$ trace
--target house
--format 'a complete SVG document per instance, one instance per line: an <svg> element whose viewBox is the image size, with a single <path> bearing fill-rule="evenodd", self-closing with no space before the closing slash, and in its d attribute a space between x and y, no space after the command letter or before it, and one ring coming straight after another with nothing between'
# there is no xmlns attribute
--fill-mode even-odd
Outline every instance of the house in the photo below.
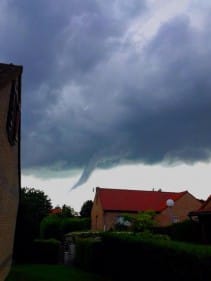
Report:
<svg viewBox="0 0 211 281"><path fill-rule="evenodd" d="M20 115L21 93L21 84L22 66L18 66L11 64L4 64L0 63L0 280L5 280L6 276L9 271L13 252L13 245L15 230L17 210L19 199L20 177Z"/></svg>
<svg viewBox="0 0 211 281"><path fill-rule="evenodd" d="M167 226L174 222L180 222L187 219L190 211L200 208L201 202L187 191L179 192L173 192L153 191L137 190L119 189L101 188L97 187L91 214L91 228L93 231L100 230L106 230L113 229L118 220L121 218L122 214L127 213L135 214L143 211L152 210L156 212L155 220L158 226Z"/></svg>
<svg viewBox="0 0 211 281"><path fill-rule="evenodd" d="M57 215L61 214L62 213L62 209L58 206L57 206L51 210L50 213L50 214Z"/></svg>
<svg viewBox="0 0 211 281"><path fill-rule="evenodd" d="M211 243L211 194L198 210L190 212L189 215L190 218L195 221L198 221L201 227L201 238L202 242L207 243Z"/></svg>

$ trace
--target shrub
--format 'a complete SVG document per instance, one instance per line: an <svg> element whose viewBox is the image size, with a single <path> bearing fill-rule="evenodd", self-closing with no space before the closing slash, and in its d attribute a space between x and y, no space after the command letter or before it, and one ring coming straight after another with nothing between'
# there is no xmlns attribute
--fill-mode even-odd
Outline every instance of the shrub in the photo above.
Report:
<svg viewBox="0 0 211 281"><path fill-rule="evenodd" d="M60 240L61 238L60 226L61 222L61 218L55 215L52 215L45 217L42 221L40 225L40 237L43 239L50 239L52 238Z"/></svg>
<svg viewBox="0 0 211 281"><path fill-rule="evenodd" d="M98 273L103 271L101 266L104 266L104 259L103 255L104 253L102 250L102 244L100 240L95 238L77 238L76 241L76 256L74 262L75 265L80 267L87 271L98 272Z"/></svg>
<svg viewBox="0 0 211 281"><path fill-rule="evenodd" d="M201 231L199 223L194 221L186 220L186 221L179 223L173 224L169 226L165 227L158 227L154 228L154 233L166 234L170 236L173 240L188 242L193 243L201 243Z"/></svg>
<svg viewBox="0 0 211 281"><path fill-rule="evenodd" d="M58 240L52 239L44 240L40 239L36 239L38 240L34 240L33 246L32 261L34 263L56 264L59 262L60 256L61 244Z"/></svg>
<svg viewBox="0 0 211 281"><path fill-rule="evenodd" d="M115 226L115 230L122 231L131 230L134 232L140 232L148 230L151 230L155 223L154 219L155 213L154 211L148 210L149 211L139 212L136 214L128 214L126 213L121 216Z"/></svg>
<svg viewBox="0 0 211 281"><path fill-rule="evenodd" d="M90 229L90 219L88 218L80 218L76 217L70 218L63 218L56 215L51 215L43 219L40 225L40 237L44 239L48 239L52 238L57 239L61 241L64 239L64 235L69 232L86 230Z"/></svg>
<svg viewBox="0 0 211 281"><path fill-rule="evenodd" d="M97 271L99 271L104 274L109 273L109 275L114 277L115 280L129 280L136 279L136 276L140 276L140 280L143 276L147 276L147 280L160 280L165 281L169 280L169 275L173 281L182 280L206 281L210 280L211 272L210 264L211 260L211 247L173 241L168 239L168 237L160 235L153 235L149 233L140 234L128 233L116 233L108 232L101 234L101 242L92 240L86 241L77 241L76 246L76 256L78 264L86 269Z"/></svg>
<svg viewBox="0 0 211 281"><path fill-rule="evenodd" d="M90 228L90 219L88 218L68 218L61 221L60 228L62 235L64 235L70 232L79 231L89 230Z"/></svg>

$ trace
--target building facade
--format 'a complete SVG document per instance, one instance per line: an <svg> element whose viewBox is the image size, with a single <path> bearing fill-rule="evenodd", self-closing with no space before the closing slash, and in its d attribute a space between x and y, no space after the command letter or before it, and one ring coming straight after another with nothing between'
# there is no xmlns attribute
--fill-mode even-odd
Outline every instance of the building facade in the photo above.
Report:
<svg viewBox="0 0 211 281"><path fill-rule="evenodd" d="M189 217L193 220L198 222L200 226L201 230L201 242L204 243L211 244L211 194L198 210L195 210L189 213Z"/></svg>
<svg viewBox="0 0 211 281"><path fill-rule="evenodd" d="M200 208L202 203L187 191L179 192L148 191L140 190L111 189L110 189L97 187L91 214L91 229L94 231L98 231L114 229L116 224L123 214L127 213L134 214L145 211L151 210L156 212L155 221L158 226L166 226L176 222L180 222L186 220L190 211ZM167 200L173 200L173 206L169 207L167 205Z"/></svg>
<svg viewBox="0 0 211 281"><path fill-rule="evenodd" d="M0 280L4 281L9 271L12 260L13 250L13 246L19 197L20 179L20 122L21 90L21 86L22 66L16 66L12 64L0 64Z"/></svg>

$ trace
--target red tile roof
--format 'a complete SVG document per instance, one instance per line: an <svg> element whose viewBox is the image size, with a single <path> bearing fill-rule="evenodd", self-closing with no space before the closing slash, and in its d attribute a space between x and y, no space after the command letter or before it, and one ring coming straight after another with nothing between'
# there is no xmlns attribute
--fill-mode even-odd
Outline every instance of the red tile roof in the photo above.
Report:
<svg viewBox="0 0 211 281"><path fill-rule="evenodd" d="M140 211L153 210L159 212L166 208L166 203L167 199L172 199L175 201L182 197L188 191L178 192L180 193L174 192L152 191L135 190L117 189L97 188L97 192L98 192L101 203L104 210L117 211L128 211L133 212Z"/></svg>
<svg viewBox="0 0 211 281"><path fill-rule="evenodd" d="M189 215L190 217L195 216L203 216L210 215L211 213L211 194L207 199L201 206L198 210L190 212Z"/></svg>
<svg viewBox="0 0 211 281"><path fill-rule="evenodd" d="M62 211L63 210L59 207L56 207L49 212L52 214L60 214Z"/></svg>
<svg viewBox="0 0 211 281"><path fill-rule="evenodd" d="M211 212L211 194L207 199L202 205L198 211L201 212Z"/></svg>

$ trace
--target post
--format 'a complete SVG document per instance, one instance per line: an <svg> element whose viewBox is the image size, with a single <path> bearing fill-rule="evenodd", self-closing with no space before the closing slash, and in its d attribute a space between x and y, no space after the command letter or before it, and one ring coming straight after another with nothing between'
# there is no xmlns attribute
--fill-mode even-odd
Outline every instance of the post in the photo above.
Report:
<svg viewBox="0 0 211 281"><path fill-rule="evenodd" d="M166 202L167 208L168 206L170 220L172 224L174 223L173 210L172 209L174 205L174 201L172 199L168 199Z"/></svg>

